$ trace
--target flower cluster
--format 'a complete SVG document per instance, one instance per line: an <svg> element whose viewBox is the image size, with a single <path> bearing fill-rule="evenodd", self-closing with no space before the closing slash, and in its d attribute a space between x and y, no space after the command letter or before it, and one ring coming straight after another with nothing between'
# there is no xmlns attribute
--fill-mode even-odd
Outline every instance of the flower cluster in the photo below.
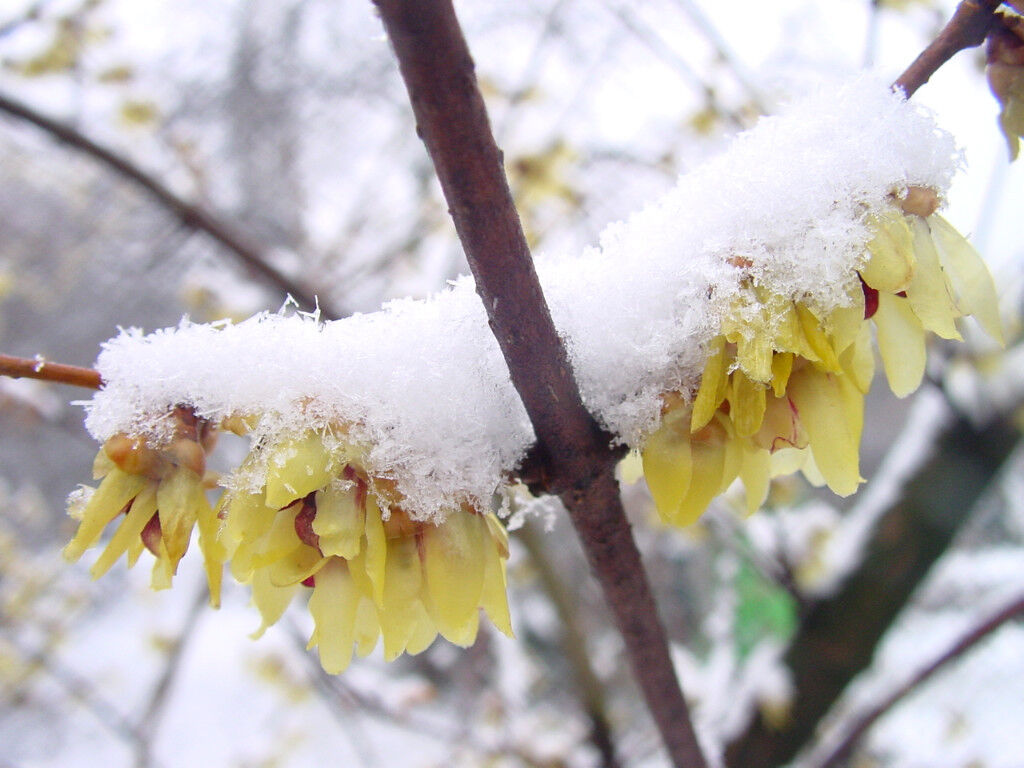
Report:
<svg viewBox="0 0 1024 768"><path fill-rule="evenodd" d="M424 301L399 300L378 311L323 324L317 316L264 314L239 323L182 324L146 335L131 328L105 344L97 364L105 384L88 405L87 428L104 446L96 465L103 482L90 498L72 506L82 523L66 554L76 560L116 520L118 526L92 571L99 576L124 553L132 564L147 546L156 556L154 586L167 586L196 525L215 603L224 562L237 580L250 585L265 628L276 621L296 594L307 592L315 627L312 638L328 671L338 671L382 640L385 657L421 651L439 634L460 645L474 641L481 608L500 630L510 633L504 570L509 548L501 524L487 510L495 493L511 482L535 437L470 278ZM851 494L861 482L858 457L866 394L874 374L873 329L889 384L900 397L917 388L925 369L925 334L958 339L957 319L973 314L993 338L1000 336L995 288L977 253L935 212L959 160L952 138L884 83L862 77L799 102L737 139L730 150L687 174L663 198L602 232L599 245L575 257L538 262L538 275L586 405L617 442L638 450L659 514L673 524L688 525L738 476L752 511L762 503L773 475L801 470L841 494ZM216 482L204 469L215 426L248 433L254 447L237 471L227 478L215 512L204 495Z"/></svg>
<svg viewBox="0 0 1024 768"><path fill-rule="evenodd" d="M365 657L381 639L388 661L405 652L416 654L427 648L439 634L458 645L471 645L477 634L480 608L507 636L512 634L506 595L507 536L496 516L466 506L450 511L442 523L412 521L388 481L370 476L362 467L359 450L323 429L254 448L235 480L239 483L260 467L258 489L235 487L224 492L215 513L204 493L205 452L212 447L213 426L182 406L173 410L173 435L155 445L120 434L107 441L96 458L97 473L104 481L78 509L79 530L64 552L73 561L98 540L106 525L119 520L116 530L90 572L97 578L126 553L131 567L146 547L154 554L153 588L167 588L197 526L213 605L218 603L224 563L238 582L248 584L263 621L255 637L279 619L297 592L307 591L314 627L309 647L317 646L324 670L338 674L349 665L354 648ZM245 429L238 418L228 420L232 429Z"/></svg>
<svg viewBox="0 0 1024 768"><path fill-rule="evenodd" d="M874 321L880 355L891 390L900 398L917 389L922 379L926 364L925 332L947 339L961 339L955 320L972 314L990 336L1001 342L998 303L992 279L978 254L948 222L935 213L940 199L932 189L913 186L893 195L891 208L871 220L872 237L847 304L822 313L795 297L781 296L748 275L740 279L745 290L709 347L707 361L695 392L667 394L660 427L648 438L642 450L643 471L662 520L684 526L697 520L713 498L740 476L744 484L748 511L755 511L765 499L771 476L802 469L841 496L853 493L860 483L859 448L866 395L875 371L869 319ZM730 260L741 273L751 265L740 255Z"/></svg>

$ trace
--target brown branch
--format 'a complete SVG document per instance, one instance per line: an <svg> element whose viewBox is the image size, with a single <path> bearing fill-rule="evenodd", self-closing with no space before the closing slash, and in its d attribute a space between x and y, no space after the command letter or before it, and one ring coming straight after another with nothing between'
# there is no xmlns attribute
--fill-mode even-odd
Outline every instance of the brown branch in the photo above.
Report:
<svg viewBox="0 0 1024 768"><path fill-rule="evenodd" d="M590 741L599 752L603 768L622 768L616 754L608 715L603 686L591 663L586 641L587 636L574 600L548 554L542 535L535 524L531 523L518 530L517 540L524 545L532 565L536 569L539 582L560 619L560 645L575 679L576 692L583 710L591 722Z"/></svg>
<svg viewBox="0 0 1024 768"><path fill-rule="evenodd" d="M960 416L940 433L932 455L906 485L900 498L882 514L865 548L862 561L835 593L815 604L805 616L785 656L794 692L787 723L783 727L757 719L726 750L726 764L738 768L767 768L786 764L807 744L819 724L853 678L869 666L878 643L941 555L946 551L971 510L992 481L1020 439L1013 425L999 419L979 427Z"/></svg>
<svg viewBox="0 0 1024 768"><path fill-rule="evenodd" d="M0 93L0 111L33 124L61 142L82 151L149 192L151 196L185 225L206 234L220 244L244 266L266 283L290 295L304 309L312 311L317 305L317 297L313 290L281 272L269 262L265 253L242 234L198 205L187 202L154 177L146 173L128 159L93 141L72 127L48 117L28 106ZM324 304L322 298L319 305L323 316L329 318L340 316L335 308Z"/></svg>
<svg viewBox="0 0 1024 768"><path fill-rule="evenodd" d="M932 43L925 49L893 84L893 88L901 90L909 98L944 64L959 51L981 45L997 19L995 12L1003 0L964 0L958 6L953 16Z"/></svg>
<svg viewBox="0 0 1024 768"><path fill-rule="evenodd" d="M902 685L861 715L855 723L847 732L840 744L819 764L819 768L832 768L839 765L848 757L850 752L867 730L882 716L909 694L951 662L957 659L1001 626L1024 612L1024 597L1019 597L963 635L945 651L916 673Z"/></svg>
<svg viewBox="0 0 1024 768"><path fill-rule="evenodd" d="M0 354L0 376L5 376L11 378L29 378L66 384L74 386L96 389L100 389L103 383L99 372L93 369L79 367L70 365L51 363L40 357L33 359L22 358Z"/></svg>
<svg viewBox="0 0 1024 768"><path fill-rule="evenodd" d="M614 615L636 675L675 766L705 766L673 668L666 639L621 502L612 470L619 454L583 406L566 353L547 308L502 166L502 155L494 141L484 103L476 82L473 63L450 0L374 0L396 53L417 122L417 129L432 159L494 333L537 436L542 485L561 496L570 513L588 559Z"/></svg>

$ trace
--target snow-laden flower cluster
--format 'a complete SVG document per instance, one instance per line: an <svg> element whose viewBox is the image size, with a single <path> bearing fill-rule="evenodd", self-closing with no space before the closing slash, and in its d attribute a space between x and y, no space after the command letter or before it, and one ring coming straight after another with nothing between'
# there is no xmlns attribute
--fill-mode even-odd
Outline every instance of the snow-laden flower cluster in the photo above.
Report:
<svg viewBox="0 0 1024 768"><path fill-rule="evenodd" d="M802 468L844 495L856 489L863 400L873 374L872 317L888 379L898 395L915 389L924 371L924 332L957 338L956 319L974 313L993 336L1000 334L992 283L977 253L934 212L959 160L951 139L925 114L875 80L864 77L806 99L738 138L727 152L681 179L674 190L625 222L608 226L597 247L575 258L539 262L538 272L587 406L620 442L638 449L658 510L666 520L686 524L739 475L752 509L761 503L772 474ZM438 632L463 645L475 638L478 607L509 632L504 593L505 534L489 510L493 493L511 480L534 436L469 279L464 279L426 301L395 301L376 313L325 323L308 316L261 315L239 324L182 325L148 335L128 330L105 345L97 364L106 384L88 405L87 427L105 446L97 466L105 482L80 511L83 525L67 552L77 558L124 509L128 513L101 559L104 568L126 551L132 563L145 544L157 555L160 573L172 572L196 520L213 590L225 560L238 580L250 583L266 625L275 621L301 583L314 587L310 603L323 662L334 671L347 665L353 644L366 653L382 635L387 655L423 649ZM253 452L230 479L213 521L200 491L202 467L181 444L183 432L198 426L195 447L208 450L201 435L219 426L250 434Z"/></svg>

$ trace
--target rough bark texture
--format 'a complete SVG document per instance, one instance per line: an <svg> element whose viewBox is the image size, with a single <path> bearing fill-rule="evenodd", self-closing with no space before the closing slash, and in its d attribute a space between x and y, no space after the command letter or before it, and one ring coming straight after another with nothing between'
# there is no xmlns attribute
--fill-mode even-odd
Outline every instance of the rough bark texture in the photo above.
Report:
<svg viewBox="0 0 1024 768"><path fill-rule="evenodd" d="M791 672L794 694L788 725L778 729L758 719L727 749L726 764L735 768L754 768L785 765L811 738L816 728L851 680L870 665L878 643L935 562L948 547L970 510L988 487L1016 444L1020 434L1009 423L993 422L980 429L959 417L942 433L933 454L904 489L900 499L884 513L866 547L863 561L833 596L816 604L806 615L784 659Z"/></svg>
<svg viewBox="0 0 1024 768"><path fill-rule="evenodd" d="M669 656L667 643L620 499L613 473L618 454L583 405L564 348L548 311L504 172L502 155L494 140L483 100L476 83L473 62L449 0L375 0L396 53L421 135L433 162L493 330L510 370L511 377L531 419L538 440L531 466L540 468L538 485L563 498L625 641L634 670L675 766L705 766Z"/></svg>

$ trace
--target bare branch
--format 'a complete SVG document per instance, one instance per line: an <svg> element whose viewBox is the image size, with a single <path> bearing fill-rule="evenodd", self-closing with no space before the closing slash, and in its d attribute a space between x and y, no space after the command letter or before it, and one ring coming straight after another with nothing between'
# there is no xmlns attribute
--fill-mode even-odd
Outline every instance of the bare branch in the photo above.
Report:
<svg viewBox="0 0 1024 768"><path fill-rule="evenodd" d="M1001 0L964 0L958 6L953 16L936 38L915 60L893 84L894 89L899 89L909 98L944 64L958 52L965 49L981 45L997 18L995 12L1001 4Z"/></svg>
<svg viewBox="0 0 1024 768"><path fill-rule="evenodd" d="M568 508L590 564L611 607L638 680L675 766L705 766L675 673L644 570L622 507L613 471L619 452L610 447L610 440L584 408L567 357L548 310L510 192L474 72L474 66L450 0L374 0L396 53L420 133L434 164L492 328L537 435L542 487L560 495Z"/></svg>
<svg viewBox="0 0 1024 768"><path fill-rule="evenodd" d="M94 389L100 389L103 383L98 371L92 369L62 364L51 363L40 357L33 359L22 358L0 354L0 375L12 378L29 378L54 382Z"/></svg>
<svg viewBox="0 0 1024 768"><path fill-rule="evenodd" d="M869 728L879 719L910 693L951 662L959 658L997 629L1024 612L1024 597L1019 597L968 631L930 663L922 668L903 684L861 715L846 733L839 745L819 764L819 768L832 768L841 764Z"/></svg>
<svg viewBox="0 0 1024 768"><path fill-rule="evenodd" d="M30 107L0 93L0 111L33 124L63 143L82 151L149 192L151 196L187 226L205 233L227 249L236 259L264 282L290 295L303 308L310 311L317 307L317 296L313 290L281 272L270 263L265 253L255 244L247 240L245 236L198 205L187 202L154 177L146 173L128 159L93 141L72 127L47 117ZM340 316L337 310L323 303L322 298L319 305L323 316L328 318Z"/></svg>
<svg viewBox="0 0 1024 768"><path fill-rule="evenodd" d="M882 514L865 548L864 558L835 593L810 607L783 660L790 671L794 693L787 722L783 727L756 719L726 750L726 764L738 768L764 768L787 764L808 742L816 728L853 678L869 666L878 643L941 555L945 552L980 496L984 493L1020 439L1013 425L997 419L980 427L963 417L954 419L938 436L933 454L906 485L900 498Z"/></svg>

